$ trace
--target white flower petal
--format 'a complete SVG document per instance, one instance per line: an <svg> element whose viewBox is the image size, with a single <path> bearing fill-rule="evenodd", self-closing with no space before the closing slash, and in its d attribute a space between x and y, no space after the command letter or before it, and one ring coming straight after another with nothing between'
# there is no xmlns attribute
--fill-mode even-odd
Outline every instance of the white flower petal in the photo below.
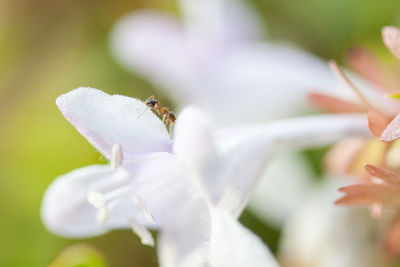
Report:
<svg viewBox="0 0 400 267"><path fill-rule="evenodd" d="M131 190L130 199L134 205L134 209L141 213L139 220L142 224L152 227L156 226L162 228L168 227L180 217L179 213L181 208L195 204L200 197L196 192L191 179L186 173L180 161L178 161L174 155L169 153L152 153L141 158L136 161L123 166L122 169L130 173L132 178L129 185ZM125 210L118 210L122 217ZM136 198L140 199L140 204L138 205Z"/></svg>
<svg viewBox="0 0 400 267"><path fill-rule="evenodd" d="M212 218L210 248L209 262L212 267L241 267L245 266L260 267L275 267L279 266L269 250L263 243L260 238L244 227L235 219L226 213L220 210L213 210L212 214Z"/></svg>
<svg viewBox="0 0 400 267"><path fill-rule="evenodd" d="M204 86L198 86L203 72L210 68L210 64L218 62L222 56L226 54L229 49L237 46L242 42L260 37L262 31L259 26L259 22L256 15L248 9L239 1L210 1L181 1L184 20L181 26L176 19L164 14L155 11L147 10L127 14L117 23L112 32L111 37L112 52L121 63L127 68L145 76L161 88L166 90L172 97L186 103L192 99L197 97L192 94L199 94Z"/></svg>
<svg viewBox="0 0 400 267"><path fill-rule="evenodd" d="M180 217L184 215L182 210L191 210L191 207L195 207L201 198L192 186L192 180L184 175L183 169L173 155L169 153L151 153L113 171L110 166L104 166L98 165L81 168L57 178L49 187L44 197L42 207L42 218L49 230L59 235L70 237L87 237L101 234L113 229L122 228L132 228L131 222L134 221L139 233L145 233L139 229L152 228L167 228L179 221L186 221Z"/></svg>
<svg viewBox="0 0 400 267"><path fill-rule="evenodd" d="M195 267L205 267L205 255L204 250L200 244L198 249L196 248L184 255L181 254L175 240L168 235L163 232L159 234L158 240L158 244L157 248L159 263L160 267L188 267L186 266Z"/></svg>
<svg viewBox="0 0 400 267"><path fill-rule="evenodd" d="M202 192L214 203L219 199L225 184L223 177L215 178L221 173L222 169L221 162L211 135L210 127L208 119L203 112L194 107L188 107L183 110L177 120L175 131L175 135L173 151L178 158L184 163L187 170L193 178L193 182L197 183Z"/></svg>
<svg viewBox="0 0 400 267"><path fill-rule="evenodd" d="M126 14L117 22L111 34L111 49L117 60L126 68L142 75L154 82L162 88L166 86L177 99L186 97L187 89L186 79L191 79L192 64L189 60L188 55L188 49L181 27L175 18L169 16L155 11L146 10Z"/></svg>
<svg viewBox="0 0 400 267"><path fill-rule="evenodd" d="M251 40L258 39L263 35L260 20L258 16L240 0L179 0L183 15L183 22L186 32L185 32L192 41L196 42L204 47L208 45L213 44L221 49L223 47L228 48L236 46L242 42L247 42Z"/></svg>
<svg viewBox="0 0 400 267"><path fill-rule="evenodd" d="M162 232L160 233L158 241L158 252L160 264L161 267L184 267L188 266L193 267L204 267L206 251L208 248L208 242L210 239L210 217L208 205L203 197L199 197L193 202L188 205L179 205L174 211L175 216L168 226L164 227ZM187 200L183 201L187 204Z"/></svg>
<svg viewBox="0 0 400 267"><path fill-rule="evenodd" d="M355 99L352 91L338 83L328 67L327 63L308 52L287 44L252 43L235 50L225 57L217 65L211 66L200 82L204 83L203 88L203 97L197 98L194 104L208 112L213 119L225 124L239 122L243 123L256 122L293 116L306 113L313 109L308 100L308 94L315 91L349 99Z"/></svg>
<svg viewBox="0 0 400 267"><path fill-rule="evenodd" d="M96 219L98 210L87 201L88 194L92 189L96 188L95 183L118 182L119 179L109 166L103 165L94 165L75 170L57 178L48 188L42 201L41 211L42 219L48 230L58 235L77 238L93 236L102 234L108 231L108 226L97 222Z"/></svg>
<svg viewBox="0 0 400 267"><path fill-rule="evenodd" d="M174 134L174 143L173 150L176 156L181 157L181 161L187 162L189 166L195 168L200 167L193 165L200 164L209 157L213 157L215 153L216 153L211 134L209 131L209 125L210 123L208 119L202 111L194 107L188 107L182 111L177 119Z"/></svg>
<svg viewBox="0 0 400 267"><path fill-rule="evenodd" d="M147 108L143 102L133 98L117 95L109 95L96 89L88 88L79 88L58 97L56 102L62 113L79 132L106 157L110 159L112 152L112 148L115 144L119 144L122 149L124 160L129 160L140 154L151 152L165 151L169 151L172 145L166 128L156 115L149 110L139 117Z"/></svg>
<svg viewBox="0 0 400 267"><path fill-rule="evenodd" d="M370 136L365 115L323 115L283 120L260 125L236 127L227 127L211 132L208 128L207 120L202 112L194 108L186 108L178 119L177 124L174 151L178 157L182 160L213 205L217 205L231 212L232 216L238 216L246 205L267 163L281 153L309 147L328 145L346 136ZM211 136L216 138L217 150Z"/></svg>
<svg viewBox="0 0 400 267"><path fill-rule="evenodd" d="M347 136L370 136L365 115L316 115L312 116L277 121L262 125L250 127L246 130L245 128L224 128L224 134L220 132L220 141L215 143L222 145L220 148L225 156L225 166L227 188L225 193L222 197L220 205L231 212L234 216L238 216L248 201L251 193L254 189L265 166L272 158L281 153L287 151L292 151L309 147L323 146L328 145Z"/></svg>

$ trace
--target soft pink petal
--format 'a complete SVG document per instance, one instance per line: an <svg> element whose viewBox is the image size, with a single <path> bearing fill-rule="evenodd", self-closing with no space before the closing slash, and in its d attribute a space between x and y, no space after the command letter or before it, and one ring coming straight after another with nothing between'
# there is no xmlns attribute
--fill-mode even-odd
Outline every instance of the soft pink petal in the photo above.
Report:
<svg viewBox="0 0 400 267"><path fill-rule="evenodd" d="M316 93L313 93L309 94L309 99L312 104L316 106L320 109L326 112L331 113L339 113L360 112L365 111L356 103L351 102L330 96L322 94Z"/></svg>
<svg viewBox="0 0 400 267"><path fill-rule="evenodd" d="M370 164L366 164L365 166L365 170L371 175L382 180L383 181L389 184L400 186L400 175L397 174L391 171L381 167L375 166Z"/></svg>
<svg viewBox="0 0 400 267"><path fill-rule="evenodd" d="M380 137L390 122L391 120L388 116L377 110L372 110L368 112L368 125L371 132L375 137Z"/></svg>
<svg viewBox="0 0 400 267"><path fill-rule="evenodd" d="M348 172L354 164L354 162L359 154L362 150L367 144L368 138L363 138L356 137L352 138L346 138L335 143L324 156L324 166L326 171L336 174L344 174Z"/></svg>
<svg viewBox="0 0 400 267"><path fill-rule="evenodd" d="M386 142L390 142L396 140L400 138L400 114L398 114L389 124L383 132L381 136L381 141Z"/></svg>
<svg viewBox="0 0 400 267"><path fill-rule="evenodd" d="M393 259L398 258L400 255L400 214L399 216L398 212L392 221L385 230L384 237L384 246L386 254Z"/></svg>
<svg viewBox="0 0 400 267"><path fill-rule="evenodd" d="M78 88L57 98L56 103L63 114L74 127L94 146L104 155L109 159L112 152L112 148L115 144L119 144L122 148L124 160L128 161L138 155L145 153L163 151L170 151L172 142L169 137L167 129L154 113L147 109L145 104L139 100L125 96L115 95L109 95L96 89L88 88Z"/></svg>
<svg viewBox="0 0 400 267"><path fill-rule="evenodd" d="M365 47L357 46L350 49L345 58L347 64L350 68L354 70L364 78L375 84L384 90L394 90L397 86L395 77L392 77L392 73L390 69L385 66L381 60L371 51Z"/></svg>
<svg viewBox="0 0 400 267"><path fill-rule="evenodd" d="M379 204L395 207L399 205L400 201L399 195L400 191L398 187L392 187L386 184L364 183L366 184L358 184L340 188L339 191L345 194L344 196L339 199L335 201L335 204L346 205L372 205L376 203Z"/></svg>

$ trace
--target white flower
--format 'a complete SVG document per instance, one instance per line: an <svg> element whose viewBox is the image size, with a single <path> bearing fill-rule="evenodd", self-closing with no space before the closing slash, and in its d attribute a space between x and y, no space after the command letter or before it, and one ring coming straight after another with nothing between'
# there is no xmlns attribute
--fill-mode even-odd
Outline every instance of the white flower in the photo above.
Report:
<svg viewBox="0 0 400 267"><path fill-rule="evenodd" d="M56 102L63 114L92 145L111 161L111 166L97 165L82 168L57 178L50 186L43 199L42 212L43 221L48 229L56 234L77 238L98 235L117 228L132 228L145 244L153 245L154 241L147 229L156 229L160 231L158 247L161 266L183 266L188 262L202 262L205 258L215 266L224 266L218 255L227 255L229 248L218 245L225 240L233 239L229 244L233 249L241 247L241 242L247 242L253 248L251 252L235 253L238 264L247 261L250 266L275 266L274 261L259 239L241 226L236 220L244 207L264 166L274 155L287 150L298 149L308 146L326 145L344 136L369 134L366 124L361 115L347 116L336 115L316 116L278 121L267 124L236 128L220 128L212 126L204 114L195 108L185 109L177 120L174 139L171 140L162 122L149 110L139 117L147 107L144 103L132 98L116 95L110 96L98 90L89 88L80 88L59 97ZM263 256L253 258L245 257L258 254ZM265 263L266 258L271 262Z"/></svg>
<svg viewBox="0 0 400 267"><path fill-rule="evenodd" d="M287 44L264 41L263 29L258 16L244 1L238 0L179 0L182 16L178 19L153 10L136 11L123 17L116 25L111 35L111 44L113 53L118 61L128 69L142 75L166 93L182 108L191 104L201 108L205 112L219 125L235 125L252 123L300 115L312 110L308 97L311 92L317 92L347 99L357 99L351 90L337 83L326 62L301 49ZM293 164L292 179L280 174L281 183L272 183L276 178L271 171L265 170L264 186L257 191L259 195L267 196L261 204L254 202L254 206L266 206L261 214L271 220L275 225L279 225L304 199L307 193L305 189L311 180L309 176L297 174L302 172L304 168L298 164ZM271 187L283 194L267 195L262 188ZM358 79L356 84L363 83L362 88L372 88ZM295 187L291 180L301 181ZM275 203L279 203L283 208L274 208ZM291 194L292 198L280 197ZM294 186L283 186L290 183Z"/></svg>
<svg viewBox="0 0 400 267"><path fill-rule="evenodd" d="M311 110L307 100L308 94L312 91L346 97L353 97L352 92L336 82L325 62L305 51L287 44L267 42L263 41L262 28L258 15L240 0L229 1L225 0L203 1L179 0L183 18L179 22L176 18L151 10L139 11L126 15L116 25L111 36L112 51L119 62L129 69L142 75L154 83L182 107L192 103L199 107L221 124L257 122L296 115Z"/></svg>
<svg viewBox="0 0 400 267"><path fill-rule="evenodd" d="M308 198L286 223L284 227L279 252L279 256L283 265L297 267L305 266L312 267L333 267L337 266L346 267L364 267L383 266L385 261L380 253L376 248L376 239L379 235L378 221L374 221L371 217L369 211L365 209L346 209L332 204L338 197L337 187L351 183L351 180L346 180L341 177L334 177L334 179L326 180L310 190Z"/></svg>

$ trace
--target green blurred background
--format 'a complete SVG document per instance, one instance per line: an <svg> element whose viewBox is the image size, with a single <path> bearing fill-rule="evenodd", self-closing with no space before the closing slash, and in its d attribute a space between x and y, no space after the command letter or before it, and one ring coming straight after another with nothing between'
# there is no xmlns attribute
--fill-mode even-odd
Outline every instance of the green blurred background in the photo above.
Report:
<svg viewBox="0 0 400 267"><path fill-rule="evenodd" d="M48 266L66 246L77 243L91 244L96 250L86 247L77 247L79 251L87 251L91 264L78 266L104 266L103 260L107 261L107 266L158 266L155 250L141 245L137 237L127 231L116 231L104 236L87 240L68 240L57 237L47 232L40 219L40 205L42 196L46 188L55 177L79 167L104 161L92 146L62 117L55 104L55 100L58 95L80 86L88 86L98 88L110 93L129 95L144 99L156 91L148 82L125 71L117 65L110 55L108 44L108 34L115 21L123 14L135 9L154 7L179 15L175 1L159 0L106 1L102 0L0 0L0 202L0 266ZM256 0L249 2L260 11L271 36L292 41L324 58L334 58L341 61L346 50L357 44L366 45L382 56L389 57L382 43L379 30L387 24L400 25L400 0L377 1L373 0ZM276 248L279 232L263 224L246 211L241 220L250 228L260 234L270 247ZM63 259L58 258L52 266L62 266ZM169 100L159 96L165 103ZM319 162L315 160L314 165L318 166ZM75 266L71 263L64 266Z"/></svg>

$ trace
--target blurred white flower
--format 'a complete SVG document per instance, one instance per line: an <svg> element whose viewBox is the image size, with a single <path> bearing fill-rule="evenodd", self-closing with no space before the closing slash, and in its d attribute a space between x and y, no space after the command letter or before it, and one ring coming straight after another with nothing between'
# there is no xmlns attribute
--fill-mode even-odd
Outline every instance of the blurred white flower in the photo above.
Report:
<svg viewBox="0 0 400 267"><path fill-rule="evenodd" d="M245 261L251 266L276 266L275 262L260 240L236 221L247 202L265 164L275 155L284 151L311 146L327 145L344 136L370 134L362 115L343 116L337 115L312 116L244 127L213 127L205 115L195 108L186 108L177 119L174 139L171 140L162 122L149 110L140 116L147 107L144 103L136 99L117 95L110 96L98 90L89 88L80 88L59 97L56 102L63 114L92 145L111 161L111 166L95 165L82 168L57 178L45 193L42 206L42 217L47 228L56 234L75 238L99 235L113 229L132 228L145 244L153 245L154 241L148 229L160 229L159 245L160 266L186 266L187 262L201 264L205 256L213 266L241 266ZM243 244L249 244L251 251L242 251ZM230 250L240 248L242 253ZM232 257L219 257L231 253ZM223 260L237 259L228 263Z"/></svg>
<svg viewBox="0 0 400 267"><path fill-rule="evenodd" d="M314 181L315 175L309 162L305 157L300 154L289 153L285 153L280 156L272 159L264 171L255 191L249 203L248 208L262 220L275 228L279 229L286 220L289 217L301 206L303 201L305 201Z"/></svg>
<svg viewBox="0 0 400 267"><path fill-rule="evenodd" d="M366 267L383 266L384 262L379 250L377 250L376 242L379 237L379 229L378 222L372 219L368 210L360 208L351 210L340 207L333 204L334 200L338 198L337 188L346 184L351 183L351 179L346 179L339 177L334 177L333 179L329 179L314 187L310 192L307 200L287 221L283 229L283 233L280 245L279 256L282 266L299 267L334 267L338 266L345 267Z"/></svg>
<svg viewBox="0 0 400 267"><path fill-rule="evenodd" d="M203 1L179 0L183 18L179 21L174 17L152 10L137 11L123 17L116 25L111 36L112 51L119 62L129 69L146 77L167 94L182 107L191 104L198 106L221 124L257 122L296 115L310 110L307 99L308 94L312 91L343 96L350 96L351 92L339 86L332 76L325 62L301 49L282 43L276 44L264 42L259 16L240 0L229 1L225 0Z"/></svg>

